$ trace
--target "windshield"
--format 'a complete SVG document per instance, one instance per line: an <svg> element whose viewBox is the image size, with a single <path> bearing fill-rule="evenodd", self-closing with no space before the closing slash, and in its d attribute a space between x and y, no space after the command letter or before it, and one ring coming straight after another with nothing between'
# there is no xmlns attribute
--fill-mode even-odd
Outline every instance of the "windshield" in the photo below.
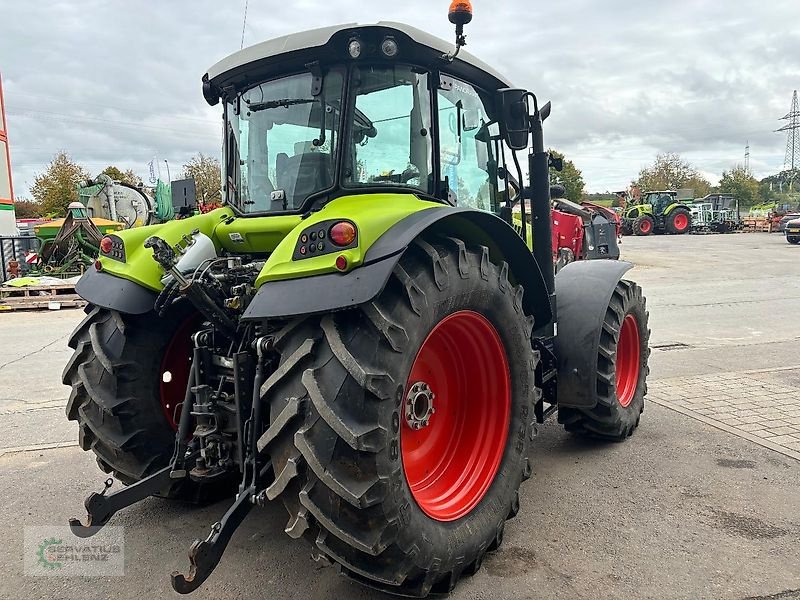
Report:
<svg viewBox="0 0 800 600"><path fill-rule="evenodd" d="M269 81L244 92L228 105L226 152L227 199L243 213L256 213L301 210L310 196L330 190L336 185L353 188L398 187L413 188L435 196L436 174L433 167L432 116L428 72L407 65L352 67L348 102L343 101L343 70L332 69L325 73L320 93L313 95L314 78L310 72ZM343 152L341 176L337 178L338 155ZM343 113L349 116L340 130Z"/></svg>
<svg viewBox="0 0 800 600"><path fill-rule="evenodd" d="M228 110L227 174L228 198L244 213L293 210L300 208L309 196L329 188L334 184L334 177L342 96L343 78L340 72L333 70L326 74L320 94L312 95L313 78L311 73L290 76L262 84L243 93Z"/></svg>

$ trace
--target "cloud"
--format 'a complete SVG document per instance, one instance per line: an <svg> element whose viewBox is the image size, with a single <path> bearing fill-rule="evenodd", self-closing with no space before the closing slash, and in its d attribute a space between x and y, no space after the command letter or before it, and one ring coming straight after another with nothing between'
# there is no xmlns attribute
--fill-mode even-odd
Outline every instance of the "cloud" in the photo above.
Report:
<svg viewBox="0 0 800 600"><path fill-rule="evenodd" d="M800 17L800 4L790 0L709 2L684 0L672 3L575 0L558 3L474 0L475 18L467 29L469 50L508 75L515 84L535 91L540 98L553 100L553 113L545 128L548 144L566 153L582 169L590 191L624 187L658 152L677 151L714 179L743 158L745 142L750 141L752 167L758 177L781 170L786 138L774 132L788 108L792 90L800 86L800 66L795 57L800 35L786 26ZM97 0L53 3L9 2L3 5L4 34L0 39L0 71L4 80L15 187L18 196L27 196L34 174L43 170L55 152L63 148L94 174L111 163L147 177L147 163L153 158L170 161L173 177L193 153L219 154L221 130L218 108L207 107L200 92L200 77L211 64L240 47L243 4L226 2L110 3ZM249 0L245 44L296 31L341 22L404 21L449 40L454 36L445 14L447 2L416 1L400 3L304 0L283 3Z"/></svg>

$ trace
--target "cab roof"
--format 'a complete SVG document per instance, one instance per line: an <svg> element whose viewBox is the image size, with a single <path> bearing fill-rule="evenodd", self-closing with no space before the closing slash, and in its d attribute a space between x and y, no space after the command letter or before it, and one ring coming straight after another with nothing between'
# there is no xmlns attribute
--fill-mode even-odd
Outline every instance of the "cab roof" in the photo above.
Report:
<svg viewBox="0 0 800 600"><path fill-rule="evenodd" d="M395 35L401 48L401 54L397 60L403 62L403 47L413 47L412 55L429 63L454 49L454 43L448 42L421 30L402 23L390 22L380 22L375 24L361 25L354 23L326 27L296 33L268 40L240 50L221 60L209 68L202 80L209 81L219 91L232 84L236 89L254 80L286 72L296 64L302 67L310 59L319 56L339 60L353 60L343 55L348 38L356 36ZM489 65L462 49L458 56L449 66L458 75L468 77L485 87L497 89L511 86L508 80ZM334 53L320 51L329 44L335 44ZM441 61L441 65L446 65L446 61Z"/></svg>

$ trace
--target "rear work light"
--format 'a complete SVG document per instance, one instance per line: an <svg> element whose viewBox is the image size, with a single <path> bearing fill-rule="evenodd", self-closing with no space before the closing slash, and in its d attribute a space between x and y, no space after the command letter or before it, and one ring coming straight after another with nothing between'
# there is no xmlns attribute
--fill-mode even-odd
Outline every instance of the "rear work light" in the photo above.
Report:
<svg viewBox="0 0 800 600"><path fill-rule="evenodd" d="M335 244L339 246L348 246L353 243L356 237L356 229L354 225L347 221L342 221L334 224L329 231L329 239Z"/></svg>

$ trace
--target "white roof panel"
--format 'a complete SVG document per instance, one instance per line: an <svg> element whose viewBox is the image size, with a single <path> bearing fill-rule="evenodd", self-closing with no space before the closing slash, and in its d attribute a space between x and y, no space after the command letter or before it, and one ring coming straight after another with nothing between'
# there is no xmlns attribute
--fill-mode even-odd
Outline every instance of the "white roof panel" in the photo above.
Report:
<svg viewBox="0 0 800 600"><path fill-rule="evenodd" d="M274 57L291 52L325 45L335 33L352 28L376 26L393 29L408 36L420 44L445 54L454 50L454 44L423 31L405 24L393 22L380 22L376 24L364 25L354 23L325 27L292 34L259 43L236 52L213 65L207 72L209 79L213 79L231 70L255 61ZM507 78L479 59L462 49L457 59L467 63L487 73L507 86L511 86Z"/></svg>

